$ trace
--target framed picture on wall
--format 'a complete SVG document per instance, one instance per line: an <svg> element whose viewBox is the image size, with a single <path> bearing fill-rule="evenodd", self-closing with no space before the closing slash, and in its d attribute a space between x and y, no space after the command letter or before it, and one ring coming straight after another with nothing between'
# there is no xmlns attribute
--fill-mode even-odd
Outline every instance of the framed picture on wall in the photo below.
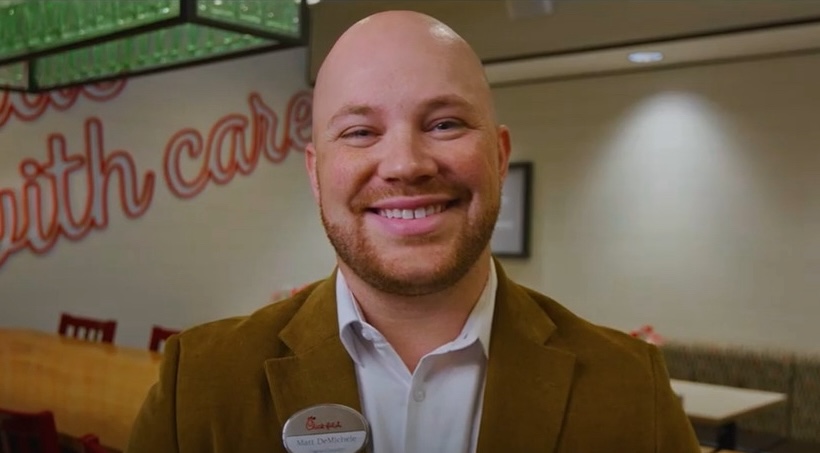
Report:
<svg viewBox="0 0 820 453"><path fill-rule="evenodd" d="M491 249L493 254L500 257L512 257L525 258L530 256L530 218L532 162L516 162L509 164L508 174L502 189L502 197L499 215L491 240Z"/></svg>

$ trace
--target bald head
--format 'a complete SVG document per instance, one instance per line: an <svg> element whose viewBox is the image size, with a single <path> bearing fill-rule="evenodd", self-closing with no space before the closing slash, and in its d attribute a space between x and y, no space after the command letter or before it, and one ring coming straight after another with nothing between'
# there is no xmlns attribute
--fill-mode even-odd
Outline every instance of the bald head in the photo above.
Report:
<svg viewBox="0 0 820 453"><path fill-rule="evenodd" d="M314 133L321 133L343 96L348 101L356 101L356 92L378 96L385 93L413 89L418 96L441 94L449 90L463 91L471 96L470 102L494 119L495 115L490 90L481 61L469 44L449 27L435 18L413 11L388 11L374 14L354 24L339 38L326 57L318 73L314 93ZM420 74L428 75L423 79L417 78Z"/></svg>
<svg viewBox="0 0 820 453"><path fill-rule="evenodd" d="M387 11L372 15L354 24L338 39L327 56L317 76L317 84L338 66L338 59L343 58L351 51L364 53L379 49L394 51L416 47L422 47L431 51L445 53L461 58L473 65L471 69L484 74L480 60L467 42L448 26L434 18L421 13L410 11Z"/></svg>

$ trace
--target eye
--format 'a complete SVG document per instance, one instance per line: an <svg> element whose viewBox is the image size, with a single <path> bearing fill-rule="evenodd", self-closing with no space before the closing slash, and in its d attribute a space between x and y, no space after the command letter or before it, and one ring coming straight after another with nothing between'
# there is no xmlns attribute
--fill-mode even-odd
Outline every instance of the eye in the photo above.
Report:
<svg viewBox="0 0 820 453"><path fill-rule="evenodd" d="M455 139L460 137L467 133L468 128L466 122L456 119L448 118L450 119L437 120L432 123L428 131L429 134L433 137L440 140L446 140Z"/></svg>
<svg viewBox="0 0 820 453"><path fill-rule="evenodd" d="M450 131L458 128L462 126L462 124L454 120L443 120L445 121L440 121L436 123L433 127L434 130L439 131Z"/></svg>
<svg viewBox="0 0 820 453"><path fill-rule="evenodd" d="M341 142L348 146L360 148L370 146L376 143L379 139L379 135L376 130L368 127L354 127L344 130L339 136Z"/></svg>
<svg viewBox="0 0 820 453"><path fill-rule="evenodd" d="M372 131L366 130L368 129L364 129L358 128L360 129L354 129L349 131L345 131L341 136L343 138L364 138L369 137L373 135Z"/></svg>

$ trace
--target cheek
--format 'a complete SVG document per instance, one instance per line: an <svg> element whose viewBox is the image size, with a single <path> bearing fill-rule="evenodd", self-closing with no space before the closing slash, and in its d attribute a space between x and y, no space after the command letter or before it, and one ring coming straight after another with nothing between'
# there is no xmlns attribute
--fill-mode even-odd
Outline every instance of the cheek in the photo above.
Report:
<svg viewBox="0 0 820 453"><path fill-rule="evenodd" d="M357 166L348 159L326 159L319 165L318 177L320 190L324 199L343 200L349 199L358 189L361 178L361 171L357 170Z"/></svg>
<svg viewBox="0 0 820 453"><path fill-rule="evenodd" d="M499 182L499 170L497 162L494 156L490 156L489 153L481 153L479 156L475 155L465 156L456 162L452 162L451 167L453 170L454 177L471 187L474 191L481 192L489 192L494 191Z"/></svg>

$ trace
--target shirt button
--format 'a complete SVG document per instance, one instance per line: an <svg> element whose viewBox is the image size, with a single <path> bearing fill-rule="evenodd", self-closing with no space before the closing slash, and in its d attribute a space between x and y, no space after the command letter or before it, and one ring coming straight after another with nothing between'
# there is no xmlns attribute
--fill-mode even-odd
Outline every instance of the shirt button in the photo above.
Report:
<svg viewBox="0 0 820 453"><path fill-rule="evenodd" d="M365 329L363 330L362 331L362 336L365 340L369 341L373 341L374 340L374 336L372 332L370 330L366 329Z"/></svg>
<svg viewBox="0 0 820 453"><path fill-rule="evenodd" d="M425 391L423 389L419 389L415 391L414 390L413 397L416 402L421 402L425 399L426 395Z"/></svg>

